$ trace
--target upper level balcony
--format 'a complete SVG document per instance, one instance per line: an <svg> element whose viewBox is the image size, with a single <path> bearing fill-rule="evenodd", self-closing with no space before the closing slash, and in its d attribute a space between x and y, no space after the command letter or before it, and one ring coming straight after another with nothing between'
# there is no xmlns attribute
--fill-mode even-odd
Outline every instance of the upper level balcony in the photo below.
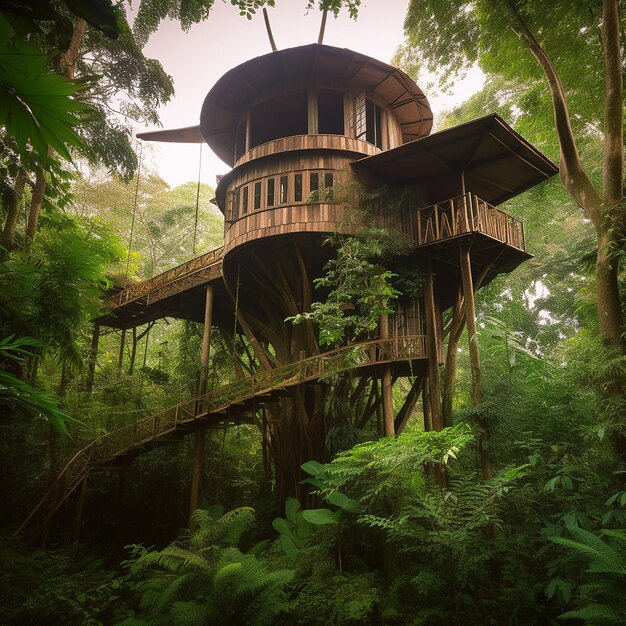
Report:
<svg viewBox="0 0 626 626"><path fill-rule="evenodd" d="M473 233L479 233L526 253L523 224L520 220L491 205L473 194L467 193L451 199L418 209L415 217L409 212L411 237L419 247L428 246Z"/></svg>

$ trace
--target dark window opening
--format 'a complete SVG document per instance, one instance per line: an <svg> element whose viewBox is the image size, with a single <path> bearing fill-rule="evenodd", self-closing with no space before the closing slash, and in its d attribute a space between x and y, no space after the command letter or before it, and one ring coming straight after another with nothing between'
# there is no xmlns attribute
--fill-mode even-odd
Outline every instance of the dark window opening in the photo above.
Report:
<svg viewBox="0 0 626 626"><path fill-rule="evenodd" d="M284 137L308 133L308 99L306 90L298 90L285 93L262 102L253 107L250 114L250 148L272 140Z"/></svg>
<svg viewBox="0 0 626 626"><path fill-rule="evenodd" d="M275 202L274 199L274 190L275 182L273 178L267 180L267 206L269 207L273 206Z"/></svg>
<svg viewBox="0 0 626 626"><path fill-rule="evenodd" d="M280 203L283 204L287 203L288 199L288 176L280 176Z"/></svg>
<svg viewBox="0 0 626 626"><path fill-rule="evenodd" d="M325 189L324 192L325 200L330 201L333 199L333 173L324 173L324 185Z"/></svg>
<svg viewBox="0 0 626 626"><path fill-rule="evenodd" d="M261 203L261 182L256 182L254 186L254 210L256 210L260 209Z"/></svg>
<svg viewBox="0 0 626 626"><path fill-rule="evenodd" d="M356 105L356 138L366 141L382 149L382 108L362 95L357 98Z"/></svg>
<svg viewBox="0 0 626 626"><path fill-rule="evenodd" d="M318 132L321 134L333 134L344 135L344 110L343 95L342 91L323 89L318 89Z"/></svg>
<svg viewBox="0 0 626 626"><path fill-rule="evenodd" d="M242 190L242 200L241 211L242 215L243 215L247 214L248 210L248 186L244 186Z"/></svg>
<svg viewBox="0 0 626 626"><path fill-rule="evenodd" d="M237 161L242 157L246 150L246 119L239 124L236 132L235 147L235 160Z"/></svg>
<svg viewBox="0 0 626 626"><path fill-rule="evenodd" d="M294 202L302 202L302 174L295 174L294 179Z"/></svg>
<svg viewBox="0 0 626 626"><path fill-rule="evenodd" d="M319 202L319 173L310 173L309 178L309 193L308 202Z"/></svg>
<svg viewBox="0 0 626 626"><path fill-rule="evenodd" d="M240 190L238 189L232 192L231 201L231 221L235 221L239 218L240 200Z"/></svg>

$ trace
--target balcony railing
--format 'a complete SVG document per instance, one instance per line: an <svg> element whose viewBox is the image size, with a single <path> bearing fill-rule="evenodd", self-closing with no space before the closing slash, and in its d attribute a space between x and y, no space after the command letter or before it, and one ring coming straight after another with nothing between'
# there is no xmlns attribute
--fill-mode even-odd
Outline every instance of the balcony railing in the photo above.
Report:
<svg viewBox="0 0 626 626"><path fill-rule="evenodd" d="M418 210L416 230L412 235L420 246L440 242L453 237L474 232L482 233L522 251L525 251L524 231L522 222L472 194L468 193Z"/></svg>
<svg viewBox="0 0 626 626"><path fill-rule="evenodd" d="M132 286L106 299L104 304L110 308L116 308L134 301L143 300L142 304L147 304L164 298L184 290L190 287L189 283L191 279L199 273L214 267L221 263L223 256L223 246L184 263L155 277Z"/></svg>

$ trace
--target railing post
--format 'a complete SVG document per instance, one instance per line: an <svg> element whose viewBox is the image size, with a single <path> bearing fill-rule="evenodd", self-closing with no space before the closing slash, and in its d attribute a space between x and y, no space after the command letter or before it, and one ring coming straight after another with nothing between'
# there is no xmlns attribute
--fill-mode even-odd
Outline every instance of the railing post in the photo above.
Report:
<svg viewBox="0 0 626 626"><path fill-rule="evenodd" d="M435 204L433 208L434 212L435 231L434 236L435 234L435 241L438 241L440 239L439 224L439 204Z"/></svg>
<svg viewBox="0 0 626 626"><path fill-rule="evenodd" d="M418 208L417 213L417 231L418 229L417 237L417 241L418 245L422 245L422 241L421 222L422 210Z"/></svg>

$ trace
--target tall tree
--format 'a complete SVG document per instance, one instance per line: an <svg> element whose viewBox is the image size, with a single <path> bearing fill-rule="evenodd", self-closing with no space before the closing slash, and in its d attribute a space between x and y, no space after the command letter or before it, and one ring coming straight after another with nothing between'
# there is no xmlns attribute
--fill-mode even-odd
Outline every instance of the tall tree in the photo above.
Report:
<svg viewBox="0 0 626 626"><path fill-rule="evenodd" d="M411 0L405 24L407 39L404 58L415 58L416 53L445 78L450 79L476 62L486 71L528 86L527 94L519 103L519 123L524 126L549 108L553 117L552 132L559 149L561 178L564 188L582 209L594 228L597 243L596 264L596 296L600 331L607 344L624 347L622 302L618 283L619 263L626 233L623 178L624 137L623 122L623 41L624 5L618 0L593 0L589 2L561 0L546 5L534 0L481 0L477 1L457 0L441 3L424 0ZM590 140L602 141L603 149L601 174L593 160L586 160L579 146Z"/></svg>

